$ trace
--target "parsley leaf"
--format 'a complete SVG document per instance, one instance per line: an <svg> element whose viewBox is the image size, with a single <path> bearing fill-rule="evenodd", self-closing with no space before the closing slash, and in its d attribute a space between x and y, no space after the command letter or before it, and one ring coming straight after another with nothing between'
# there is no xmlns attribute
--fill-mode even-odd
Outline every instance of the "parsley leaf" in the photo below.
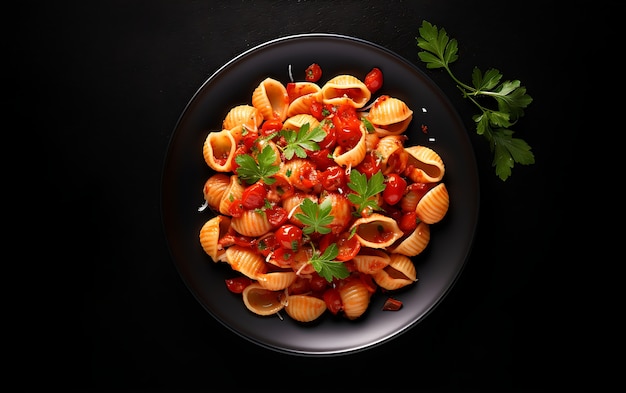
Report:
<svg viewBox="0 0 626 393"><path fill-rule="evenodd" d="M327 136L321 125L319 125L311 130L309 123L304 123L298 131L285 129L280 131L280 135L285 138L286 144L283 149L283 153L286 159L290 160L295 155L300 158L306 158L307 156L305 149L314 151L319 150L318 142L322 141Z"/></svg>
<svg viewBox="0 0 626 393"><path fill-rule="evenodd" d="M419 58L426 63L426 67L430 69L444 68L460 89L464 98L468 99L477 106L481 113L472 117L476 125L476 133L485 137L494 156L492 164L495 168L496 175L504 181L510 176L515 163L525 165L534 164L534 156L529 145L524 140L513 137L513 131L509 129L524 115L524 110L534 100L526 92L526 88L522 86L519 80L508 80L501 82L503 76L497 69L489 68L484 74L475 66L473 70L471 86L460 81L451 71L449 65L458 59L458 44L456 40L450 38L444 28L439 28L424 20L419 30L420 36L416 38L418 47L424 50L418 53ZM477 101L477 97L490 97L494 99L497 105L497 110L483 106Z"/></svg>
<svg viewBox="0 0 626 393"><path fill-rule="evenodd" d="M331 243L325 250L323 254L316 250L313 251L313 256L310 261L310 262L316 271L329 282L332 282L333 278L343 279L349 276L349 272L344 263L340 262L334 261L338 254L338 247L335 243Z"/></svg>
<svg viewBox="0 0 626 393"><path fill-rule="evenodd" d="M350 172L350 180L347 185L355 192L353 193L349 193L347 197L355 206L357 210L356 213L360 215L365 210L380 210L376 199L372 198L377 194L385 190L384 177L380 170L368 180L365 174L362 174L357 170L353 168Z"/></svg>
<svg viewBox="0 0 626 393"><path fill-rule="evenodd" d="M255 158L248 154L236 155L235 160L238 165L236 170L238 177L249 184L253 184L261 179L265 184L270 185L272 184L277 180L271 177L279 171L279 166L274 164L276 160L276 154L272 148L267 144Z"/></svg>
<svg viewBox="0 0 626 393"><path fill-rule="evenodd" d="M333 222L334 217L330 213L332 209L332 204L331 199L327 199L320 204L318 204L307 198L305 198L299 206L304 214L298 213L294 215L305 225L303 228L303 233L308 234L315 232L322 234L326 234L331 232L331 229L326 226Z"/></svg>

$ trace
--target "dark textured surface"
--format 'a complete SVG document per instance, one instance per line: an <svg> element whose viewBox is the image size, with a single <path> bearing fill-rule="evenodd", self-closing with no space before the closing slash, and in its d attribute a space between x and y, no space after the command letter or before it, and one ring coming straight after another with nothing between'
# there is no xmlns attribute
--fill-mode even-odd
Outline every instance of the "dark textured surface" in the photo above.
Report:
<svg viewBox="0 0 626 393"><path fill-rule="evenodd" d="M581 103L574 94L573 81L580 79L582 64L575 33L583 14L578 2L568 2L571 15L564 18L554 2L444 1L231 1L226 2L180 1L74 1L41 4L24 10L24 23L34 27L21 40L30 76L43 85L27 103L49 159L44 168L44 184L53 197L45 217L56 225L46 230L60 236L37 269L37 288L46 289L42 293L31 291L29 328L42 325L23 342L29 359L23 365L36 373L24 383L28 387L211 389L219 382L223 390L266 388L288 391L334 388L367 389L377 380L389 385L393 391L530 390L585 387L589 375L585 321L579 310L590 310L589 300L580 289L580 271L574 261L574 215L563 206L572 196L575 177L573 139L581 134ZM296 33L327 32L357 37L386 47L422 68L415 41L422 19L442 27L459 42L460 52L454 71L461 80L469 80L472 67L500 69L506 79L520 79L534 100L514 130L533 147L536 164L515 167L511 178L504 183L495 176L486 142L472 131L475 108L462 98L448 76L440 71L426 71L451 100L471 133L480 175L481 214L472 254L456 286L429 317L405 334L382 346L354 355L321 359L288 356L255 346L223 327L201 307L184 285L169 254L160 215L161 173L170 137L185 106L206 78L234 56L265 41Z"/></svg>

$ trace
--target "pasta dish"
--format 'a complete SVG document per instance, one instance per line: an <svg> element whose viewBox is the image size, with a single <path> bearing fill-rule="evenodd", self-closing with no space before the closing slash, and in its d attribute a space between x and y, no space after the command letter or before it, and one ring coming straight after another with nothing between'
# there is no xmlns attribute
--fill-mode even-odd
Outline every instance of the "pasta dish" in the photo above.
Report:
<svg viewBox="0 0 626 393"><path fill-rule="evenodd" d="M283 311L292 319L305 323L314 321L327 312L352 320L360 318L368 309L371 297L378 293L390 294L394 291L414 284L419 280L413 259L427 248L430 240L430 226L441 221L449 209L449 195L444 182L445 166L439 154L429 147L421 145L408 146L405 134L415 115L409 105L396 97L378 93L383 85L383 72L375 67L362 77L349 74L336 75L321 84L322 70L316 63L305 70L305 80L284 82L268 77L251 89L250 102L230 108L218 131L209 131L202 147L203 160L213 171L204 184L201 211L210 210L215 214L200 228L199 243L211 262L228 264L234 274L225 280L226 289L241 295L244 306L259 316L281 315ZM403 305L390 299L388 309L399 310Z"/></svg>

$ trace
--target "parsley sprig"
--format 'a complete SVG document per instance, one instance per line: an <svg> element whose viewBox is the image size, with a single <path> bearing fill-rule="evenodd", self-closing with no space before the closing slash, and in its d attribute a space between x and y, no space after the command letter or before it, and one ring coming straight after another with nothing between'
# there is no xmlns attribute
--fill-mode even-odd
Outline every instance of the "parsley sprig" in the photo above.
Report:
<svg viewBox="0 0 626 393"><path fill-rule="evenodd" d="M286 159L290 160L295 155L300 158L306 158L307 156L305 149L313 151L319 150L319 146L317 142L321 142L326 137L326 133L323 129L321 124L311 129L309 123L305 123L300 127L298 131L284 129L280 131L280 135L284 137L286 144L283 148L283 153Z"/></svg>
<svg viewBox="0 0 626 393"><path fill-rule="evenodd" d="M361 215L362 211L380 210L378 203L374 196L385 189L384 176L380 170L376 173L368 180L366 175L353 168L350 172L350 180L347 185L355 192L353 193L349 193L348 198L356 207L355 215Z"/></svg>
<svg viewBox="0 0 626 393"><path fill-rule="evenodd" d="M309 234L316 232L323 234L331 233L331 229L326 226L333 222L334 217L330 213L332 209L332 204L331 199L326 199L320 205L307 198L305 198L300 205L300 207L303 213L298 213L294 215L305 225L302 230L304 234Z"/></svg>
<svg viewBox="0 0 626 393"><path fill-rule="evenodd" d="M450 39L446 31L424 20L419 30L420 35L417 39L417 46L425 51L418 52L419 57L429 69L444 68L457 85L464 97L468 99L478 107L481 113L473 116L478 135L483 135L487 140L494 157L492 164L495 168L496 174L503 182L510 176L515 163L525 165L534 164L534 156L529 145L524 140L513 137L514 132L510 129L524 114L524 109L532 102L532 98L526 93L526 89L519 80L506 80L501 82L503 75L496 69L490 68L483 74L478 67L474 67L472 75L472 86L464 83L457 79L450 69L449 65L458 59L458 44L456 39ZM488 108L482 105L477 101L477 97L492 97L497 103L497 110Z"/></svg>
<svg viewBox="0 0 626 393"><path fill-rule="evenodd" d="M236 171L239 178L249 184L253 184L260 180L269 185L273 184L277 179L271 177L279 171L279 166L274 164L276 160L276 154L270 145L265 145L261 152L255 158L249 154L236 155L235 160L238 165Z"/></svg>
<svg viewBox="0 0 626 393"><path fill-rule="evenodd" d="M334 260L338 255L338 247L335 243L331 243L321 254L318 250L313 250L313 255L310 262L316 271L329 282L332 282L334 276L340 280L349 276L349 272L345 264Z"/></svg>

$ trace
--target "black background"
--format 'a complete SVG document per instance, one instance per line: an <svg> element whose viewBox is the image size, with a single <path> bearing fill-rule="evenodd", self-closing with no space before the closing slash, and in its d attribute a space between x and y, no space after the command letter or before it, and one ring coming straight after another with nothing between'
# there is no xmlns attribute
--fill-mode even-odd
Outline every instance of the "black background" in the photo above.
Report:
<svg viewBox="0 0 626 393"><path fill-rule="evenodd" d="M390 391L540 390L585 389L590 380L587 334L578 310L589 306L581 288L581 272L574 262L580 235L573 236L579 216L564 206L578 191L573 140L582 133L582 105L575 84L582 76L579 25L586 15L581 2L568 2L566 17L555 1L529 2L483 1L162 1L52 1L22 8L20 16L30 33L20 37L28 78L38 86L19 106L27 112L22 120L36 129L38 149L42 148L43 191L35 194L46 209L31 237L33 251L44 254L29 272L29 293L27 338L22 341L23 368L30 376L21 381L28 388L129 389L282 390L368 389L379 382ZM160 214L161 173L170 137L185 106L203 82L229 59L263 42L291 34L311 32L337 33L357 37L386 47L425 70L415 41L422 19L444 28L459 44L459 59L452 67L459 80L469 81L472 67L499 69L506 79L519 79L534 100L513 130L532 146L536 164L516 167L505 183L496 177L486 141L474 132L475 107L461 97L450 77L442 71L425 71L446 93L464 121L475 150L480 176L481 210L473 251L459 280L442 303L415 328L381 346L351 355L321 358L290 356L256 346L223 327L201 307L184 285L169 254Z"/></svg>

